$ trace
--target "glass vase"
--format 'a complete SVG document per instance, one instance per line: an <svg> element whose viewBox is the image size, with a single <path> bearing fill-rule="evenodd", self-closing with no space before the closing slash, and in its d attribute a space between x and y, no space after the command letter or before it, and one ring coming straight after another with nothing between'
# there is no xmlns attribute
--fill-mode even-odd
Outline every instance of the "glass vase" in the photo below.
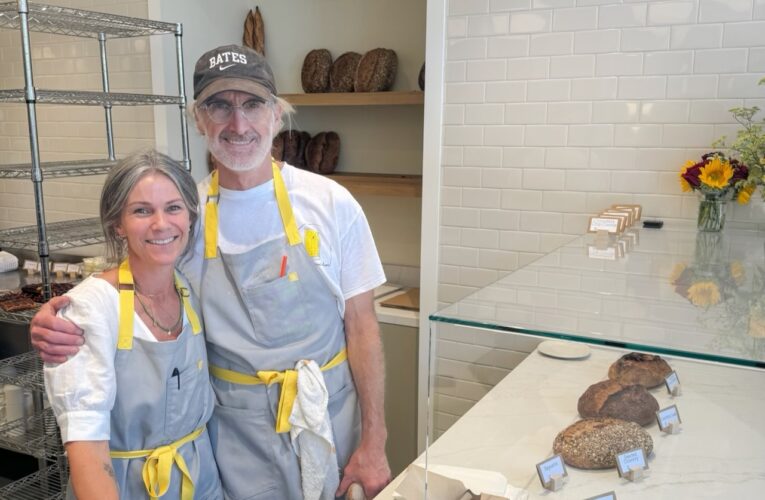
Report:
<svg viewBox="0 0 765 500"><path fill-rule="evenodd" d="M697 224L698 230L705 232L718 232L723 229L725 220L725 210L727 201L718 196L706 194L700 201Z"/></svg>

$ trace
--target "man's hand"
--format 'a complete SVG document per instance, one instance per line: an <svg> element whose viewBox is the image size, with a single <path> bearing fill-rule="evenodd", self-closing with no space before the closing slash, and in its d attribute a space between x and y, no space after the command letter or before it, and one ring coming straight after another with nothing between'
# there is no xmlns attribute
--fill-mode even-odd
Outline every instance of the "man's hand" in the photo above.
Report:
<svg viewBox="0 0 765 500"><path fill-rule="evenodd" d="M344 495L349 486L353 483L358 483L363 487L366 498L371 499L375 497L391 480L391 475L384 449L374 450L370 449L363 444L354 452L345 468L343 477L335 496L340 496Z"/></svg>
<svg viewBox="0 0 765 500"><path fill-rule="evenodd" d="M42 306L30 323L30 334L32 346L37 351L44 362L53 363L63 363L72 355L76 354L79 350L79 346L84 343L83 332L77 325L65 319L56 316L56 312L69 304L69 297L60 296L53 298Z"/></svg>

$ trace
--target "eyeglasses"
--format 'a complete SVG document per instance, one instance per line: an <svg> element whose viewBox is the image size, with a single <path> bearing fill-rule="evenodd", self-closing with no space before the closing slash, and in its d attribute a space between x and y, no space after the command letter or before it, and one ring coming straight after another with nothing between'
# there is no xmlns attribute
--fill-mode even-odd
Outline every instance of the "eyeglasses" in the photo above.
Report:
<svg viewBox="0 0 765 500"><path fill-rule="evenodd" d="M243 117L252 122L259 120L265 113L268 108L268 103L260 100L253 99L243 103L242 105L235 105L223 100L215 100L205 103L202 107L213 122L220 124L227 123L232 117L235 109L239 109Z"/></svg>

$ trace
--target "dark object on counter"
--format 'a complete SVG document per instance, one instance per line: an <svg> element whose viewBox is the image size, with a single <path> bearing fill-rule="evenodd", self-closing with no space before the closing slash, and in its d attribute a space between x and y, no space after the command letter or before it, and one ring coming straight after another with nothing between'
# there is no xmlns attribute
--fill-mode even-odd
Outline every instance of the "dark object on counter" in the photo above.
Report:
<svg viewBox="0 0 765 500"><path fill-rule="evenodd" d="M663 221L659 220L644 220L643 223L643 227L646 228L659 229L663 227Z"/></svg>
<svg viewBox="0 0 765 500"><path fill-rule="evenodd" d="M339 156L340 148L340 139L337 133L331 132L321 132L312 138L306 147L305 152L305 157L307 168L317 173L324 174L331 174L336 168Z"/></svg>
<svg viewBox="0 0 765 500"><path fill-rule="evenodd" d="M666 376L673 371L666 361L659 356L650 354L632 352L624 355L610 366L608 374L609 379L614 380L623 385L629 385L638 384L648 388L652 388L661 385L664 381Z"/></svg>
<svg viewBox="0 0 765 500"><path fill-rule="evenodd" d="M613 380L605 380L590 386L578 400L578 412L583 418L594 417L611 417L634 422L643 426L648 425L655 421L655 414L659 409L659 404L643 385L634 385L624 386Z"/></svg>
<svg viewBox="0 0 765 500"><path fill-rule="evenodd" d="M356 72L359 63L362 57L361 54L354 52L346 52L337 58L332 64L330 71L330 75L329 92L353 92Z"/></svg>
<svg viewBox="0 0 765 500"><path fill-rule="evenodd" d="M556 437L553 444L553 452L561 455L565 463L570 466L585 469L603 469L617 467L616 458L618 454L637 448L642 448L647 458L653 450L653 441L649 434L638 424L614 418L602 417L581 420L571 425L559 433Z"/></svg>
<svg viewBox="0 0 765 500"><path fill-rule="evenodd" d="M395 80L397 69L397 56L394 50L382 48L377 48L366 53L361 59L357 68L355 79L354 88L355 92L371 92L386 91L391 89Z"/></svg>
<svg viewBox="0 0 765 500"><path fill-rule="evenodd" d="M420 89L420 90L424 91L425 87L425 64L424 62L419 73L418 80L418 85Z"/></svg>
<svg viewBox="0 0 765 500"><path fill-rule="evenodd" d="M39 283L37 284L31 284L21 287L21 291L22 295L38 303L44 303L43 294L43 285ZM52 296L57 296L62 295L74 287L75 284L63 282L50 283Z"/></svg>
<svg viewBox="0 0 765 500"><path fill-rule="evenodd" d="M326 49L316 49L309 52L305 57L301 73L301 81L303 89L306 93L317 93L326 92L329 87L329 78L332 61L331 53Z"/></svg>
<svg viewBox="0 0 765 500"><path fill-rule="evenodd" d="M262 17L258 7L256 7L254 12L250 10L245 20L243 35L243 45L251 48L260 54L265 57L265 44L264 25Z"/></svg>

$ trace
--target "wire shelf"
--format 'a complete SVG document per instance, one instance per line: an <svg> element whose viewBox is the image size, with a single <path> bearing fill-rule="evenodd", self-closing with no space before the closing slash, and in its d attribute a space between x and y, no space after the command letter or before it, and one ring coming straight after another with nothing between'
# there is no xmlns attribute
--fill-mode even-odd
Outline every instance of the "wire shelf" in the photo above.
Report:
<svg viewBox="0 0 765 500"><path fill-rule="evenodd" d="M8 312L0 308L0 322L20 323L25 324L30 323L34 315L39 309L39 305L33 308L21 311L15 312Z"/></svg>
<svg viewBox="0 0 765 500"><path fill-rule="evenodd" d="M64 452L58 432L57 424L52 409L48 408L41 413L25 418L19 419L0 425L0 448L10 450L40 458L54 459Z"/></svg>
<svg viewBox="0 0 765 500"><path fill-rule="evenodd" d="M45 178L55 178L97 175L107 173L118 162L115 160L102 159L98 160L84 160L49 162L44 162L40 164ZM0 178L31 178L32 165L29 162L24 164L18 164L0 165Z"/></svg>
<svg viewBox="0 0 765 500"><path fill-rule="evenodd" d="M104 243L104 237L98 217L51 223L46 224L47 238L50 251L54 251ZM38 229L35 225L12 228L0 231L0 248L38 251Z"/></svg>
<svg viewBox="0 0 765 500"><path fill-rule="evenodd" d="M180 25L170 23L139 19L129 17L49 5L28 3L28 23L30 31L85 37L97 37L99 33L103 33L110 38L119 38L172 33L180 30ZM18 2L10 2L0 3L0 26L15 28L19 28L21 23L18 7Z"/></svg>
<svg viewBox="0 0 765 500"><path fill-rule="evenodd" d="M27 389L38 391L44 391L43 369L43 364L38 354L34 350L23 354L0 360L0 383L14 385Z"/></svg>
<svg viewBox="0 0 765 500"><path fill-rule="evenodd" d="M0 488L0 499L9 500L57 500L65 498L65 488L67 475L67 471L61 471L58 465L54 464L42 470Z"/></svg>
<svg viewBox="0 0 765 500"><path fill-rule="evenodd" d="M131 106L144 105L181 104L181 98L177 96L142 94L89 91L78 91L56 90L35 89L36 95L36 103L43 104L88 105L120 105ZM0 91L0 101L9 102L26 102L25 89L9 89Z"/></svg>

